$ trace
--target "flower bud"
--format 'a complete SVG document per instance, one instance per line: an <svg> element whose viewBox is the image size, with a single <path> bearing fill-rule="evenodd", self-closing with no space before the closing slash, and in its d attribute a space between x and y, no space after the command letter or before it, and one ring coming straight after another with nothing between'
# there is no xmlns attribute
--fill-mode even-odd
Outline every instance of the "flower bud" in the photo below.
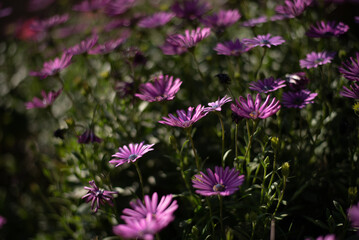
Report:
<svg viewBox="0 0 359 240"><path fill-rule="evenodd" d="M283 177L287 177L286 178L289 176L290 170L290 166L288 162L285 162L282 166L281 172L282 172Z"/></svg>
<svg viewBox="0 0 359 240"><path fill-rule="evenodd" d="M273 149L276 149L278 146L279 142L279 138L277 137L272 137L271 140L271 145Z"/></svg>

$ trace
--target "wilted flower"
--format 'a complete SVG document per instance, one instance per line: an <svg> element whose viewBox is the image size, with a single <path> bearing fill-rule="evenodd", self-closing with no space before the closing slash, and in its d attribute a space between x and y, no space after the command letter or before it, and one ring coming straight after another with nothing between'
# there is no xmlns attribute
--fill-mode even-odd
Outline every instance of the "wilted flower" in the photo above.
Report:
<svg viewBox="0 0 359 240"><path fill-rule="evenodd" d="M234 41L229 41L222 43L218 43L214 49L217 53L218 55L237 56L241 55L241 54L246 52L250 50L252 48L247 45L243 43L238 39L237 39L233 42Z"/></svg>
<svg viewBox="0 0 359 240"><path fill-rule="evenodd" d="M84 189L88 190L88 193L82 197L83 200L84 198L86 202L90 202L91 200L91 209L96 213L100 207L100 206L105 204L106 203L107 203L112 206L113 206L113 201L112 203L113 198L113 194L115 194L118 192L103 190L98 188L95 183L94 180L93 180L88 183L92 186L90 187L84 187Z"/></svg>
<svg viewBox="0 0 359 240"><path fill-rule="evenodd" d="M178 116L178 117L173 116L175 115L170 114L166 117L162 117L164 120L159 121L159 123L177 127L186 128L190 127L196 122L208 114L209 113L204 111L205 107L201 105L198 105L195 110L194 107L189 107L187 113L183 110L177 110L176 112ZM192 115L193 111L194 109L194 114Z"/></svg>
<svg viewBox="0 0 359 240"><path fill-rule="evenodd" d="M350 98L359 99L359 85L356 83L354 83L350 86L351 90L344 86L342 91L340 93L341 96Z"/></svg>
<svg viewBox="0 0 359 240"><path fill-rule="evenodd" d="M86 52L92 48L97 42L98 41L98 37L95 33L94 35L87 39L82 41L78 44L66 50L67 53L74 55L78 55Z"/></svg>
<svg viewBox="0 0 359 240"><path fill-rule="evenodd" d="M92 129L87 129L84 133L79 136L78 137L78 143L85 144L93 143L96 142L101 143L102 141L102 139L96 136L93 129L91 128Z"/></svg>
<svg viewBox="0 0 359 240"><path fill-rule="evenodd" d="M289 92L283 93L281 102L283 105L284 106L288 108L304 108L307 104L312 103L314 103L314 98L319 94L315 93L312 93L308 90L299 90L301 91L293 92Z"/></svg>
<svg viewBox="0 0 359 240"><path fill-rule="evenodd" d="M71 64L72 55L70 54L65 53L63 54L62 54L61 58L56 58L53 60L48 61L43 64L43 69L38 72L33 72L35 71L30 72L30 75L33 76L38 76L41 78L46 78L47 76L51 76L56 74L60 72L60 71L64 69Z"/></svg>
<svg viewBox="0 0 359 240"><path fill-rule="evenodd" d="M44 91L41 92L41 94L43 98L42 100L36 97L35 96L31 102L29 102L25 103L26 109L39 108L45 108L52 104L61 93L63 89L62 88L57 91L50 91L48 94Z"/></svg>
<svg viewBox="0 0 359 240"><path fill-rule="evenodd" d="M298 73L287 74L285 75L285 79L289 86L293 91L298 91L306 88L307 84L309 83L309 79L306 76L305 72L296 72Z"/></svg>
<svg viewBox="0 0 359 240"><path fill-rule="evenodd" d="M122 14L132 7L134 3L137 0L110 0L106 5L105 10L106 14L111 15L109 16L114 16Z"/></svg>
<svg viewBox="0 0 359 240"><path fill-rule="evenodd" d="M94 55L99 54L107 54L111 52L117 48L123 43L127 40L129 32L125 32L119 38L105 42L104 44L98 45L89 50L88 49L88 54Z"/></svg>
<svg viewBox="0 0 359 240"><path fill-rule="evenodd" d="M260 17L247 20L248 21L242 22L242 24L241 25L245 27L253 27L262 23L264 23L268 21L267 17L265 16L260 16Z"/></svg>
<svg viewBox="0 0 359 240"><path fill-rule="evenodd" d="M141 84L139 90L140 90L140 94L135 94L135 96L145 101L152 102L159 101L172 100L175 96L175 95L179 90L182 83L179 78L176 78L174 82L173 80L173 76L163 75L154 78L154 83L149 83Z"/></svg>
<svg viewBox="0 0 359 240"><path fill-rule="evenodd" d="M291 18L293 18L298 16L302 14L307 7L311 4L312 0L285 0L284 5L277 6L275 9L276 12L280 14L285 15Z"/></svg>
<svg viewBox="0 0 359 240"><path fill-rule="evenodd" d="M351 224L353 227L357 227L358 229L359 225L359 204L357 204L352 206L348 209L347 213L348 211L348 217L351 222Z"/></svg>
<svg viewBox="0 0 359 240"><path fill-rule="evenodd" d="M350 57L350 59L343 62L341 67L339 67L339 72L343 74L345 78L351 81L359 81L359 52L356 53L356 58Z"/></svg>
<svg viewBox="0 0 359 240"><path fill-rule="evenodd" d="M266 93L275 91L286 86L285 81L280 79L275 80L273 77L272 77L261 80L256 81L258 82L252 82L248 85L250 85L249 89L262 93Z"/></svg>
<svg viewBox="0 0 359 240"><path fill-rule="evenodd" d="M252 39L243 39L242 42L251 47L261 46L262 47L266 47L270 48L272 46L276 46L280 45L286 41L281 37L279 36L273 36L272 38L271 34L267 34L265 35L259 35L256 37Z"/></svg>
<svg viewBox="0 0 359 240"><path fill-rule="evenodd" d="M226 196L231 195L238 190L239 190L239 186L243 184L244 180L244 175L239 175L239 171L238 171L233 168L231 169L228 167L225 168L216 166L214 172L209 168L207 168L207 175L201 171L200 174L195 175L193 179L192 178L193 187L196 188L196 193L205 196L210 196L217 195Z"/></svg>
<svg viewBox="0 0 359 240"><path fill-rule="evenodd" d="M144 141L140 143L135 143L137 144L130 143L128 146L124 145L123 147L119 147L119 151L111 156L115 158L108 162L115 165L115 168L125 163L136 162L136 160L140 158L146 153L155 149L151 148L154 144L152 144L144 145Z"/></svg>
<svg viewBox="0 0 359 240"><path fill-rule="evenodd" d="M95 11L99 9L104 8L109 1L110 0L85 0L80 3L75 5L74 5L72 9L76 11L84 12L88 12Z"/></svg>
<svg viewBox="0 0 359 240"><path fill-rule="evenodd" d="M343 34L347 32L349 28L349 26L341 22L338 23L334 21L330 21L327 23L323 21L321 21L316 23L316 25L312 25L307 32L307 36L314 38L321 38L334 36L336 37Z"/></svg>
<svg viewBox="0 0 359 240"><path fill-rule="evenodd" d="M215 28L218 30L232 25L237 22L240 18L241 16L237 9L233 9L235 10L221 10L217 13L207 16L200 21L206 26L211 28Z"/></svg>
<svg viewBox="0 0 359 240"><path fill-rule="evenodd" d="M221 111L222 110L221 108L224 104L232 101L232 99L230 97L226 96L221 99L217 98L219 99L217 101L208 103L208 106L210 107L206 107L205 110L207 112L217 111Z"/></svg>
<svg viewBox="0 0 359 240"><path fill-rule="evenodd" d="M144 28L154 28L165 25L167 23L175 16L174 13L163 12L160 12L156 13L151 16L149 16L144 18L139 21L138 26Z"/></svg>
<svg viewBox="0 0 359 240"><path fill-rule="evenodd" d="M210 28L206 28L200 29L202 28L198 28L195 30L187 30L185 31L185 35L178 34L172 35L167 37L166 42L174 46L178 47L187 48L191 48L193 47L199 42L210 35Z"/></svg>
<svg viewBox="0 0 359 240"><path fill-rule="evenodd" d="M31 26L31 28L37 31L47 31L51 28L55 26L65 22L69 19L69 15L67 14L63 14L65 15L56 15L47 19L43 20L38 20L34 22Z"/></svg>
<svg viewBox="0 0 359 240"><path fill-rule="evenodd" d="M324 52L315 53L317 52L312 52L306 55L306 59L304 59L300 60L300 67L303 68L307 68L307 69L319 67L317 66L322 65L332 62L331 61L334 57L336 53L335 52L331 52L323 51Z"/></svg>
<svg viewBox="0 0 359 240"><path fill-rule="evenodd" d="M207 1L193 0L184 0L186 1L176 2L176 3L172 5L171 10L175 13L177 17L192 20L199 19L201 18L203 14L210 10L211 6L210 5Z"/></svg>
<svg viewBox="0 0 359 240"><path fill-rule="evenodd" d="M269 94L266 98L265 102L261 105L261 100L262 102L259 92L256 96L256 98L254 102L253 99L251 95L249 94L247 95L247 99L241 96L239 98L236 102L235 104L231 104L231 108L234 113L239 116L244 118L253 119L261 118L262 119L267 118L271 116L280 110L281 107L278 101L274 98L272 100L270 104L268 106L268 104L270 100Z"/></svg>

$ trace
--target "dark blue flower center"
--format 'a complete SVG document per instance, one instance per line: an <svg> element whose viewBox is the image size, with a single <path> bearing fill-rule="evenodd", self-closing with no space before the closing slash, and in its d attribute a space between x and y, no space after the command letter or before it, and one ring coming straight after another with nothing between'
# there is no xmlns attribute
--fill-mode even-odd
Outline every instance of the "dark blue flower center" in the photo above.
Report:
<svg viewBox="0 0 359 240"><path fill-rule="evenodd" d="M262 39L261 42L263 44L270 44L269 40L265 39Z"/></svg>
<svg viewBox="0 0 359 240"><path fill-rule="evenodd" d="M102 196L104 192L105 191L100 189L95 192L95 196L98 197Z"/></svg>
<svg viewBox="0 0 359 240"><path fill-rule="evenodd" d="M257 111L253 111L248 115L251 117L254 119L255 119L259 116L259 112Z"/></svg>
<svg viewBox="0 0 359 240"><path fill-rule="evenodd" d="M127 158L132 161L136 159L138 156L136 154L132 154Z"/></svg>
<svg viewBox="0 0 359 240"><path fill-rule="evenodd" d="M272 86L264 85L263 88L263 90L271 90L274 88Z"/></svg>
<svg viewBox="0 0 359 240"><path fill-rule="evenodd" d="M324 59L323 58L319 58L315 60L315 63L318 63L323 62Z"/></svg>
<svg viewBox="0 0 359 240"><path fill-rule="evenodd" d="M217 192L221 192L225 191L225 187L226 188L224 185L220 184L217 184L213 186L213 191Z"/></svg>

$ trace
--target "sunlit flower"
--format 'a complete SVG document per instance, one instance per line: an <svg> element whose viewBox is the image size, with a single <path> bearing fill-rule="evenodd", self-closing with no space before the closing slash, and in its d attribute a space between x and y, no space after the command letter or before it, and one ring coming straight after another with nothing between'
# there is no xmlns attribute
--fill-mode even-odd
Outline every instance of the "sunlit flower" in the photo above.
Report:
<svg viewBox="0 0 359 240"><path fill-rule="evenodd" d="M98 41L98 37L96 34L87 39L82 41L78 44L66 50L67 53L74 55L78 55L86 52L92 48L97 42Z"/></svg>
<svg viewBox="0 0 359 240"><path fill-rule="evenodd" d="M272 77L261 80L256 81L258 82L252 82L248 85L250 85L249 89L262 93L266 93L275 91L286 86L285 81L280 79L275 80L273 77Z"/></svg>
<svg viewBox="0 0 359 240"><path fill-rule="evenodd" d="M25 104L26 108L26 109L39 108L45 108L52 104L61 93L63 89L62 88L57 91L50 91L48 94L44 91L41 92L43 99L40 99L36 97L34 97L32 101Z"/></svg>
<svg viewBox="0 0 359 240"><path fill-rule="evenodd" d="M172 100L175 96L175 95L180 89L180 87L182 83L179 78L176 78L174 82L173 80L173 76L163 75L154 78L154 83L149 83L141 84L139 89L140 91L141 92L134 95L145 101L152 102L159 101Z"/></svg>
<svg viewBox="0 0 359 240"><path fill-rule="evenodd" d="M285 0L284 5L277 6L275 9L276 12L280 14L285 15L291 18L297 17L298 16L302 14L307 7L311 4L313 0Z"/></svg>
<svg viewBox="0 0 359 240"><path fill-rule="evenodd" d="M262 101L259 92L256 96L256 98L254 102L253 99L251 95L249 94L247 95L247 99L241 96L239 98L236 102L235 104L231 104L231 108L232 110L237 116L250 119L255 119L260 118L262 119L267 118L271 116L280 110L281 107L278 100L277 101L274 97L270 103L270 96L268 95L262 105L261 104Z"/></svg>
<svg viewBox="0 0 359 240"><path fill-rule="evenodd" d="M341 67L339 67L339 72L343 74L345 78L351 81L359 81L359 52L356 53L356 58L350 57L350 59L343 62Z"/></svg>
<svg viewBox="0 0 359 240"><path fill-rule="evenodd" d="M163 120L159 121L159 123L177 127L186 128L190 127L196 122L208 114L209 113L204 111L205 107L201 105L198 105L195 110L194 107L189 107L187 112L184 110L177 110L176 112L178 116L179 117L175 117L173 114L169 114L168 117L162 117ZM194 114L193 112L194 109Z"/></svg>
<svg viewBox="0 0 359 240"><path fill-rule="evenodd" d="M74 5L72 9L76 11L84 12L88 12L95 11L99 9L104 8L109 1L110 0L84 0L78 4Z"/></svg>
<svg viewBox="0 0 359 240"><path fill-rule="evenodd" d="M48 61L43 64L43 69L38 72L33 72L35 71L30 72L30 75L33 76L37 76L41 78L46 78L47 76L51 76L56 74L60 72L60 71L64 69L71 64L72 55L70 54L65 53L63 54L62 54L61 58L56 58L53 60Z"/></svg>
<svg viewBox="0 0 359 240"><path fill-rule="evenodd" d="M307 104L314 103L314 98L319 94L315 93L312 93L308 90L299 90L301 91L293 92L289 92L283 93L282 98L282 102L281 100L282 105L288 108L304 108Z"/></svg>
<svg viewBox="0 0 359 240"><path fill-rule="evenodd" d="M289 87L294 91L298 91L306 88L307 84L309 83L309 79L306 77L306 73L304 72L295 72L297 73L287 74L285 75L285 79Z"/></svg>
<svg viewBox="0 0 359 240"><path fill-rule="evenodd" d="M207 112L217 111L221 111L222 110L221 108L224 104L232 101L231 97L225 96L221 99L220 100L219 97L217 101L208 103L208 106L210 107L206 107L205 110Z"/></svg>
<svg viewBox="0 0 359 240"><path fill-rule="evenodd" d="M282 44L286 41L280 36L273 36L272 38L271 34L268 34L264 35L257 35L259 36L252 38L254 39L243 39L242 42L251 47L261 46L262 47L266 47L270 48L272 46L277 46Z"/></svg>
<svg viewBox="0 0 359 240"><path fill-rule="evenodd" d="M207 1L195 0L183 0L185 1L177 2L171 6L171 10L175 13L177 17L191 20L200 19L206 12L210 10L211 6L210 5Z"/></svg>
<svg viewBox="0 0 359 240"><path fill-rule="evenodd" d="M93 143L96 142L101 143L102 141L102 139L96 136L93 130L94 129L87 129L84 133L79 136L78 137L78 143L85 144Z"/></svg>
<svg viewBox="0 0 359 240"><path fill-rule="evenodd" d="M355 205L354 205L349 208L347 212L348 212L348 217L350 221L352 226L358 228L359 226L359 203Z"/></svg>
<svg viewBox="0 0 359 240"><path fill-rule="evenodd" d="M136 144L131 143L127 146L120 147L118 152L112 155L113 159L108 163L115 164L115 168L125 163L128 163L135 162L140 158L146 153L155 149L151 148L154 144L152 144L144 145L144 141L140 143L136 143Z"/></svg>
<svg viewBox="0 0 359 240"><path fill-rule="evenodd" d="M316 25L312 25L307 32L307 36L314 38L321 38L334 36L336 37L345 33L349 30L349 26L341 22L338 23L334 21L330 21L327 23L323 21L321 21L316 23Z"/></svg>
<svg viewBox="0 0 359 240"><path fill-rule="evenodd" d="M300 67L303 68L307 68L307 69L319 67L317 66L322 65L332 62L331 61L334 57L336 53L335 52L331 52L323 51L324 52L315 53L317 52L312 52L306 55L306 59L304 59L300 60Z"/></svg>
<svg viewBox="0 0 359 240"><path fill-rule="evenodd" d="M160 12L156 13L151 16L149 16L144 18L139 21L138 26L144 28L154 28L165 25L167 23L175 16L174 13L163 12Z"/></svg>
<svg viewBox="0 0 359 240"><path fill-rule="evenodd" d="M104 190L97 187L94 181L95 180L93 180L88 183L92 186L90 187L84 187L84 189L88 190L88 193L82 197L83 200L84 198L86 202L90 202L91 200L91 209L95 212L97 212L101 205L103 205L106 203L112 206L113 206L113 201L112 203L113 198L113 194L115 194L118 192Z"/></svg>
<svg viewBox="0 0 359 240"><path fill-rule="evenodd" d="M237 9L233 9L235 10L221 10L217 13L215 13L209 16L204 17L201 21L205 26L212 28L222 29L226 27L230 26L237 22L240 18L241 16Z"/></svg>
<svg viewBox="0 0 359 240"><path fill-rule="evenodd" d="M43 20L38 20L34 22L31 26L31 28L37 31L46 31L51 28L55 26L65 22L69 19L69 15L67 14L63 14L65 15L56 15L47 19Z"/></svg>
<svg viewBox="0 0 359 240"><path fill-rule="evenodd" d="M202 28L198 28L195 30L186 30L184 35L179 34L175 34L167 37L166 42L174 46L179 47L186 48L190 48L194 47L197 43L208 37L210 34L210 28L206 28L200 29Z"/></svg>
<svg viewBox="0 0 359 240"><path fill-rule="evenodd" d="M218 55L237 56L241 55L241 54L246 52L250 50L252 48L248 46L249 45L243 43L238 39L234 40L236 41L229 41L222 43L218 43L214 49L217 53Z"/></svg>
<svg viewBox="0 0 359 240"><path fill-rule="evenodd" d="M239 190L239 186L243 184L244 180L244 175L240 175L239 171L238 171L233 168L231 169L228 167L225 168L216 166L214 172L209 168L207 168L207 174L200 172L200 174L195 175L193 179L192 178L193 187L196 188L196 193L204 196L208 196L217 195L226 196L231 195L238 190Z"/></svg>

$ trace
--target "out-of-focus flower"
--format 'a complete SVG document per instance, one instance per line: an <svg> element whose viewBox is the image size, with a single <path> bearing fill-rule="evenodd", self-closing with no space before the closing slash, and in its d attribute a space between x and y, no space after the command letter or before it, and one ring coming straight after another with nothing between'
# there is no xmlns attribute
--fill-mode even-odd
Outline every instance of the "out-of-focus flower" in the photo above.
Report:
<svg viewBox="0 0 359 240"><path fill-rule="evenodd" d="M272 38L271 34L268 34L264 35L257 35L259 36L252 38L254 39L244 39L241 41L250 47L254 47L258 46L271 48L269 47L273 46L277 46L282 44L286 41L280 36L273 36Z"/></svg>
<svg viewBox="0 0 359 240"><path fill-rule="evenodd" d="M249 45L243 43L238 39L234 40L236 41L229 41L222 43L218 43L214 49L217 53L218 55L237 56L241 55L241 54L246 52L250 50L253 47L247 46Z"/></svg>
<svg viewBox="0 0 359 240"><path fill-rule="evenodd" d="M135 87L134 82L118 81L117 81L114 88L119 98L124 98L129 96L133 96L135 89Z"/></svg>
<svg viewBox="0 0 359 240"><path fill-rule="evenodd" d="M60 72L60 71L64 69L71 64L72 55L70 54L65 53L63 54L62 54L61 58L56 58L53 60L48 61L43 64L43 69L38 72L33 72L35 71L30 72L30 75L33 76L37 76L43 79L44 78L48 77L46 76L51 76L56 74Z"/></svg>
<svg viewBox="0 0 359 240"><path fill-rule="evenodd" d="M285 81L285 80L278 79L276 80L272 77L261 80L256 81L258 82L252 82L248 85L250 85L249 89L256 91L260 93L266 93L275 91L286 86Z"/></svg>
<svg viewBox="0 0 359 240"><path fill-rule="evenodd" d="M225 96L221 99L220 100L219 97L217 101L208 103L208 106L210 107L206 107L204 111L209 112L215 111L219 111L223 110L221 108L224 104L232 101L231 97Z"/></svg>
<svg viewBox="0 0 359 240"><path fill-rule="evenodd" d="M0 217L0 229L6 224L7 220L5 217L1 216Z"/></svg>
<svg viewBox="0 0 359 240"><path fill-rule="evenodd" d="M174 99L175 95L179 90L182 83L179 78L176 78L174 82L173 80L173 76L164 75L160 75L160 76L154 78L154 83L149 83L141 84L139 88L140 93L135 94L135 96L145 101L151 102L166 101Z"/></svg>
<svg viewBox="0 0 359 240"><path fill-rule="evenodd" d="M97 42L98 41L98 37L95 33L94 35L87 39L82 41L78 44L66 50L67 53L73 55L78 55L86 52L92 48Z"/></svg>
<svg viewBox="0 0 359 240"><path fill-rule="evenodd" d="M354 19L355 23L359 23L359 16L355 16Z"/></svg>
<svg viewBox="0 0 359 240"><path fill-rule="evenodd" d="M138 24L139 27L144 28L154 28L165 25L167 23L175 16L174 13L163 12L160 12L156 13L151 16L146 17L140 20Z"/></svg>
<svg viewBox="0 0 359 240"><path fill-rule="evenodd" d="M276 14L270 17L270 21L275 22L273 21L278 21L283 20L288 18L292 18L292 17L285 15L280 14Z"/></svg>
<svg viewBox="0 0 359 240"><path fill-rule="evenodd" d="M321 236L317 237L316 240L336 240L336 238L334 234L329 234L331 235ZM306 238L305 240L311 240L310 238Z"/></svg>
<svg viewBox="0 0 359 240"><path fill-rule="evenodd" d="M61 93L63 89L59 89L58 91L50 91L48 94L44 91L41 92L41 94L43 98L42 100L36 97L34 97L32 101L25 104L26 108L26 109L41 108L45 108L52 104Z"/></svg>
<svg viewBox="0 0 359 240"><path fill-rule="evenodd" d="M228 74L221 73L219 74L218 74L214 77L217 77L219 81L222 85L230 85L231 81L230 76L229 78Z"/></svg>
<svg viewBox="0 0 359 240"><path fill-rule="evenodd" d="M234 113L240 117L251 119L255 119L260 118L262 119L267 118L271 116L280 110L281 106L280 107L279 101L274 98L272 100L270 104L268 104L270 100L269 94L266 98L266 99L262 105L261 104L262 100L260 95L259 92L256 96L256 98L254 102L253 99L251 95L249 94L247 95L247 99L241 96L239 98L236 102L235 104L231 104L231 108Z"/></svg>
<svg viewBox="0 0 359 240"><path fill-rule="evenodd" d="M28 10L32 12L37 11L38 11L42 10L46 8L55 2L55 0L30 0L28 4Z"/></svg>
<svg viewBox="0 0 359 240"><path fill-rule="evenodd" d="M322 65L332 62L331 61L334 57L336 53L335 52L331 52L323 51L324 52L315 53L317 52L312 52L306 55L306 59L304 59L300 60L300 67L303 68L307 68L307 69L319 67L317 66Z"/></svg>
<svg viewBox="0 0 359 240"><path fill-rule="evenodd" d="M238 21L241 17L240 12L239 14L238 10L234 9L235 10L221 10L217 13L204 17L201 21L205 26L219 30L232 25Z"/></svg>
<svg viewBox="0 0 359 240"><path fill-rule="evenodd" d="M136 0L110 0L106 5L105 10L106 14L111 15L109 16L114 16L122 14L132 7Z"/></svg>
<svg viewBox="0 0 359 240"><path fill-rule="evenodd" d="M336 21L330 21L327 23L323 21L321 21L316 23L316 25L311 25L309 29L306 34L310 37L315 38L322 38L335 36L336 37L345 33L349 30L349 26L341 22L337 23Z"/></svg>
<svg viewBox="0 0 359 240"><path fill-rule="evenodd" d="M356 53L356 58L350 57L350 59L345 61L346 62L342 62L342 66L340 67L339 68L339 72L343 74L345 78L351 81L359 81L359 52Z"/></svg>
<svg viewBox="0 0 359 240"><path fill-rule="evenodd" d="M182 18L188 19L190 20L201 19L202 15L203 15L208 11L210 10L211 6L207 1L195 0L184 0L186 1L176 2L176 3L172 5L171 10L175 13L177 17Z"/></svg>
<svg viewBox="0 0 359 240"><path fill-rule="evenodd" d="M239 171L238 171L233 168L231 169L228 167L225 168L216 166L214 172L209 168L207 168L207 174L200 172L200 174L195 175L193 179L192 178L193 187L196 188L196 193L205 196L210 196L217 195L226 196L231 195L238 190L239 190L239 186L243 184L244 180L244 175L239 175Z"/></svg>
<svg viewBox="0 0 359 240"><path fill-rule="evenodd" d="M276 12L280 14L285 15L291 18L294 18L302 14L307 7L311 4L313 0L285 0L284 5L277 6L275 9Z"/></svg>
<svg viewBox="0 0 359 240"><path fill-rule="evenodd" d="M31 26L36 20L32 18L24 21L18 21L17 25L16 23L16 28L15 33L16 37L22 40L28 41L29 40L39 40L43 38L44 34L40 32L33 30Z"/></svg>
<svg viewBox="0 0 359 240"><path fill-rule="evenodd" d="M187 52L187 48L183 47L175 46L171 44L171 43L166 40L167 41L163 44L165 45L160 46L161 51L162 49L163 54L168 55L180 55L186 52Z"/></svg>
<svg viewBox="0 0 359 240"><path fill-rule="evenodd" d="M129 19L115 19L109 22L109 23L105 25L104 30L108 32L113 30L116 29L124 27L129 27L131 24L131 20Z"/></svg>
<svg viewBox="0 0 359 240"><path fill-rule="evenodd" d="M111 156L115 158L108 162L115 165L115 168L125 163L136 162L136 160L140 158L146 153L155 149L151 148L154 144L152 144L144 145L144 141L140 143L135 143L137 144L130 143L127 147L125 144L123 147L119 147L119 151Z"/></svg>
<svg viewBox="0 0 359 240"><path fill-rule="evenodd" d="M108 41L103 44L97 45L88 51L88 54L94 55L99 54L106 54L110 53L117 48L127 40L129 33L130 32L124 32L119 38L111 40Z"/></svg>
<svg viewBox="0 0 359 240"><path fill-rule="evenodd" d="M61 24L65 22L69 19L69 15L67 14L63 14L65 15L56 15L47 19L41 20L36 20L31 26L32 29L38 31L47 31L51 28L57 25Z"/></svg>
<svg viewBox="0 0 359 240"><path fill-rule="evenodd" d="M344 86L343 89L344 90L340 92L340 95L344 97L356 99L359 99L359 86L356 82L354 83L350 86L351 90Z"/></svg>
<svg viewBox="0 0 359 240"><path fill-rule="evenodd" d="M145 64L147 60L145 56L143 55L142 51L141 51L136 47L130 47L125 49L124 49L122 53L134 66L140 65L144 65Z"/></svg>
<svg viewBox="0 0 359 240"><path fill-rule="evenodd" d="M10 7L3 8L2 5L2 3L0 3L0 18L2 18L10 15L11 14L13 9Z"/></svg>
<svg viewBox="0 0 359 240"><path fill-rule="evenodd" d="M92 181L89 181L90 187L85 186L84 189L88 190L88 193L82 197L83 200L84 198L86 202L90 202L91 200L91 209L96 213L100 207L100 206L105 204L106 203L112 206L113 206L113 202L112 201L114 196L112 195L117 193L118 192L103 190L98 188L95 183L93 179Z"/></svg>
<svg viewBox="0 0 359 240"><path fill-rule="evenodd" d="M287 74L285 75L285 79L288 84L289 87L294 91L298 91L306 88L307 84L309 83L309 79L306 76L305 72L296 72L298 73Z"/></svg>
<svg viewBox="0 0 359 240"><path fill-rule="evenodd" d="M247 20L247 21L242 22L242 24L241 25L245 27L253 27L262 23L264 23L268 21L268 18L265 16L260 16L260 17Z"/></svg>
<svg viewBox="0 0 359 240"><path fill-rule="evenodd" d="M75 11L85 12L89 12L98 10L105 7L109 0L84 0L78 4L74 5L72 9Z"/></svg>
<svg viewBox="0 0 359 240"><path fill-rule="evenodd" d="M166 42L174 46L184 48L190 48L194 47L197 43L208 37L210 34L210 28L206 28L200 29L202 28L198 28L195 30L186 30L184 35L178 34L172 35L167 37Z"/></svg>
<svg viewBox="0 0 359 240"><path fill-rule="evenodd" d="M79 136L78 137L78 143L85 144L93 143L96 142L101 143L102 141L102 139L96 136L93 129L91 128L89 129L87 129L84 133Z"/></svg>
<svg viewBox="0 0 359 240"><path fill-rule="evenodd" d="M352 226L358 228L359 226L359 202L358 204L351 206L347 211L349 220L350 220Z"/></svg>
<svg viewBox="0 0 359 240"><path fill-rule="evenodd" d="M81 33L87 30L85 29L88 29L89 25L81 23L80 24L70 25L62 27L60 27L54 30L53 34L52 32L52 37L56 39L63 39L73 35Z"/></svg>
<svg viewBox="0 0 359 240"><path fill-rule="evenodd" d="M177 110L176 112L178 116L179 117L175 117L173 114L169 114L168 117L162 117L163 120L159 121L159 123L177 127L186 128L190 127L196 122L208 114L209 113L204 111L205 107L201 105L199 105L194 109L194 107L189 107L187 112L184 110ZM194 110L194 114L193 111L193 109Z"/></svg>
<svg viewBox="0 0 359 240"><path fill-rule="evenodd" d="M304 108L307 104L314 103L314 98L319 94L315 93L312 93L308 90L299 90L301 91L293 92L289 92L283 93L282 98L282 102L281 100L282 105L288 108Z"/></svg>

